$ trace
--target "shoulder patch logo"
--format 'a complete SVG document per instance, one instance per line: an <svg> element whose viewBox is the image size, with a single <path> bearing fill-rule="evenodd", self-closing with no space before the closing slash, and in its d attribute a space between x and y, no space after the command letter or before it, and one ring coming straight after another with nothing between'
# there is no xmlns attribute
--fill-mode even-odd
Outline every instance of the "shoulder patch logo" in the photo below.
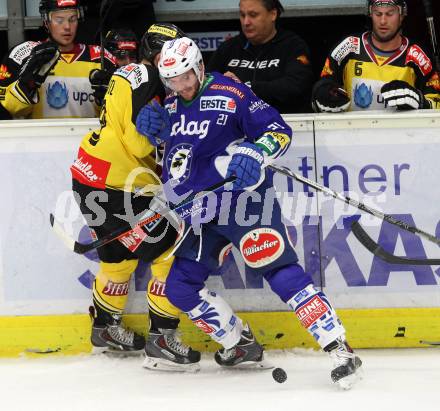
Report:
<svg viewBox="0 0 440 411"><path fill-rule="evenodd" d="M416 64L419 68L423 74L425 76L431 72L432 68L432 64L430 60L420 47L416 45L412 45L408 50L406 57L405 64L412 62Z"/></svg>
<svg viewBox="0 0 440 411"><path fill-rule="evenodd" d="M25 59L29 56L33 48L41 42L28 41L23 43L22 43L15 47L11 52L9 56L13 61L20 65L22 64Z"/></svg>
<svg viewBox="0 0 440 411"><path fill-rule="evenodd" d="M427 87L431 87L435 89L436 91L440 92L440 77L438 73L436 72L434 72L434 73L430 78L426 84Z"/></svg>
<svg viewBox="0 0 440 411"><path fill-rule="evenodd" d="M126 66L124 66L116 70L114 74L124 78L131 83L131 86L133 90L138 88L142 83L146 83L149 79L148 70L145 65L132 63Z"/></svg>
<svg viewBox="0 0 440 411"><path fill-rule="evenodd" d="M296 60L300 62L301 64L306 65L310 65L310 62L307 56L305 55L301 55L297 57L296 56Z"/></svg>
<svg viewBox="0 0 440 411"><path fill-rule="evenodd" d="M327 57L323 68L321 72L320 77L324 77L331 76L335 73L333 71L331 68L330 63L330 59Z"/></svg>
<svg viewBox="0 0 440 411"><path fill-rule="evenodd" d="M92 61L100 59L101 55L101 47L97 45L90 45L89 48L90 58ZM115 58L108 50L104 49L104 57L109 60L114 64L115 64L116 60Z"/></svg>
<svg viewBox="0 0 440 411"><path fill-rule="evenodd" d="M345 57L351 53L360 54L360 38L358 37L350 36L345 39L332 51L331 56L340 64Z"/></svg>

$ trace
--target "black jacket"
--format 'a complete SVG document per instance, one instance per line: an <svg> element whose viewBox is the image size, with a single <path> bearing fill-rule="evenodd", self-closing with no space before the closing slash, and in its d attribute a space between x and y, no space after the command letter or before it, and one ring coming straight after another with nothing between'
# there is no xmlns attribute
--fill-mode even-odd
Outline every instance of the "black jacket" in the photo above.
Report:
<svg viewBox="0 0 440 411"><path fill-rule="evenodd" d="M286 30L278 29L277 33L271 41L262 45L254 46L250 44L242 33L224 42L212 56L207 66L207 71L232 72L242 81L250 85L256 95L283 113L292 113L309 112L310 96L313 79L313 75L310 62L310 54L307 45L298 35Z"/></svg>

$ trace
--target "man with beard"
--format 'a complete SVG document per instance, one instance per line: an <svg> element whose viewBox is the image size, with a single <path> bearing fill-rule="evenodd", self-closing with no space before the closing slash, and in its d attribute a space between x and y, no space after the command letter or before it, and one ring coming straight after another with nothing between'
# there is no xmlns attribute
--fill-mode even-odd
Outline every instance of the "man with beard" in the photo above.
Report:
<svg viewBox="0 0 440 411"><path fill-rule="evenodd" d="M419 45L402 35L402 24L407 14L407 5L405 0L367 0L367 13L371 20L372 29L360 35L354 35L346 38L334 48L326 60L320 79L313 88L312 103L315 112L338 112L360 110L380 110L388 107L400 110L440 108L440 85L439 74L425 51Z"/></svg>
<svg viewBox="0 0 440 411"><path fill-rule="evenodd" d="M310 98L313 81L313 76L309 49L305 41L296 34L279 26L279 19L284 10L280 0L240 0L239 7L241 30L240 34L224 42L212 56L207 66L207 72L217 71L233 79L244 83L251 88L256 95L282 113L301 113L310 111Z"/></svg>

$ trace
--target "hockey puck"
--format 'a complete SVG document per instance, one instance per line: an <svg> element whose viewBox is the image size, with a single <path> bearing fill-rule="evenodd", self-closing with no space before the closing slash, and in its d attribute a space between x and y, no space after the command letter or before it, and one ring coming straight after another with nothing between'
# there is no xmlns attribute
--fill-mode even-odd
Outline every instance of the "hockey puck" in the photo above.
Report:
<svg viewBox="0 0 440 411"><path fill-rule="evenodd" d="M287 379L287 375L283 368L275 368L272 372L272 376L275 381L279 383L284 383Z"/></svg>

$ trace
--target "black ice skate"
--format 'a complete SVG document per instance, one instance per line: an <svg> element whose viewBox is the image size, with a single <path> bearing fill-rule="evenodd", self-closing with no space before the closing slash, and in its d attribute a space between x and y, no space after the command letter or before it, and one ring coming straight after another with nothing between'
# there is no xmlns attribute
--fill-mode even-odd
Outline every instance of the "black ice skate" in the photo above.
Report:
<svg viewBox="0 0 440 411"><path fill-rule="evenodd" d="M323 349L328 352L334 363L334 368L331 372L331 379L343 389L349 390L361 377L361 368L362 362L359 357L355 355L348 343L340 338L339 338Z"/></svg>
<svg viewBox="0 0 440 411"><path fill-rule="evenodd" d="M200 352L192 350L190 347L182 343L177 335L175 329L159 329L159 331L150 331L148 338L145 345L145 359L142 367L154 370L167 371L196 372L200 370L199 362L201 357Z"/></svg>
<svg viewBox="0 0 440 411"><path fill-rule="evenodd" d="M113 317L112 322L105 324L97 324L94 315L94 311L93 307L90 307L90 314L93 320L91 339L91 341L93 348L93 353L104 353L127 354L140 354L145 344L145 338L131 330L127 329L122 325L120 316L117 318Z"/></svg>
<svg viewBox="0 0 440 411"><path fill-rule="evenodd" d="M215 353L215 360L220 366L239 368L263 368L261 369L273 368L274 367L264 360L264 352L263 348L256 340L248 325L245 325L242 331L240 341L233 347L229 349L222 348Z"/></svg>

